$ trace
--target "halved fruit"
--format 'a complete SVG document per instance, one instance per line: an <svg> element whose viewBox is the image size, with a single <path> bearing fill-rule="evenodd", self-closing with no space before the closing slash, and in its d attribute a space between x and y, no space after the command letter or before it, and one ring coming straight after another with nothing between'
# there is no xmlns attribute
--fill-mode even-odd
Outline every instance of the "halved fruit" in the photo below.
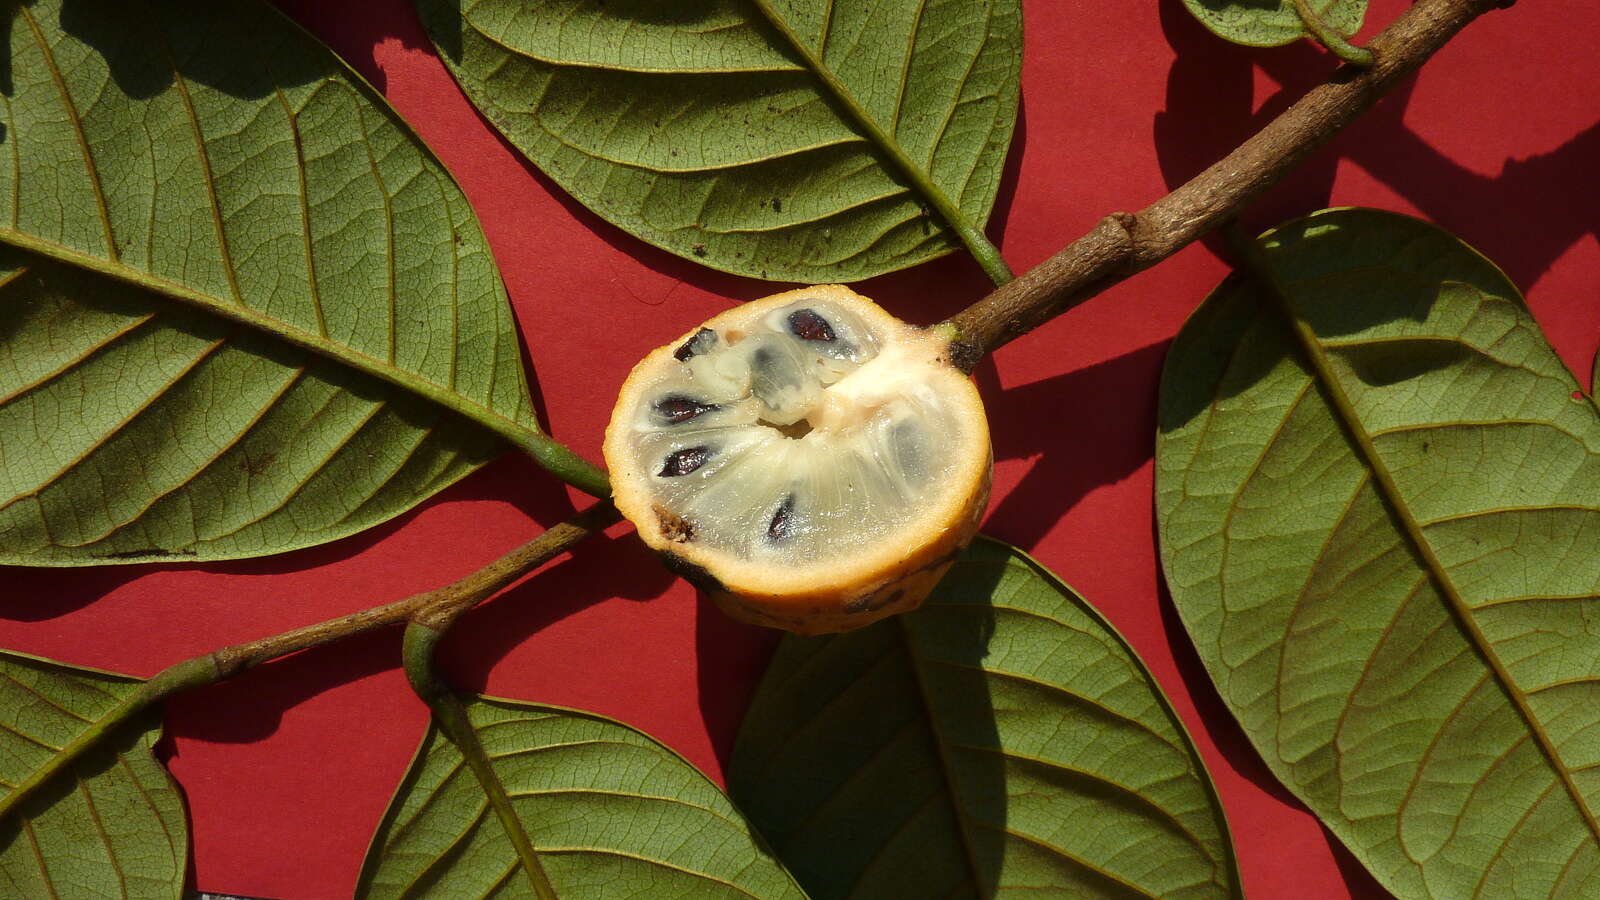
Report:
<svg viewBox="0 0 1600 900"><path fill-rule="evenodd" d="M817 286L774 295L730 310L646 357L625 382L607 432L604 450L617 506L651 547L736 619L808 634L849 630L919 605L974 534L987 501L991 467L989 433L979 394L969 379L949 362L948 337L899 321L867 299L842 286Z"/></svg>

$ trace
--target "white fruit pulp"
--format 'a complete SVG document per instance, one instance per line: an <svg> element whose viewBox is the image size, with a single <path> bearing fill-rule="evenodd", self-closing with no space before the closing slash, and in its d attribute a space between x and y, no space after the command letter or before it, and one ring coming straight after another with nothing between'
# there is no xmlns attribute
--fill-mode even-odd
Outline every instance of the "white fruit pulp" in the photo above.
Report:
<svg viewBox="0 0 1600 900"><path fill-rule="evenodd" d="M932 340L908 327L903 334L885 335L834 303L803 299L774 310L751 324L691 339L696 349L644 390L632 423L637 464L650 472L650 488L659 506L689 525L694 543L747 561L792 566L823 565L861 547L882 541L917 521L959 463L956 450L966 444L964 417L929 382L936 368L949 372Z"/></svg>

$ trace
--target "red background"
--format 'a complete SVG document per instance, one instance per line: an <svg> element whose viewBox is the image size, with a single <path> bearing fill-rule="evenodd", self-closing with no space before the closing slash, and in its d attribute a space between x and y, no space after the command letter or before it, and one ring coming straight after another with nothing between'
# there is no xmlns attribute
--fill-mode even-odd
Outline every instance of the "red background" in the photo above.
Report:
<svg viewBox="0 0 1600 900"><path fill-rule="evenodd" d="M1230 816L1246 890L1256 897L1381 897L1386 895L1268 774L1219 701L1181 631L1158 573L1151 500L1154 393L1164 350L1186 315L1226 271L1209 248L1197 245L1000 351L976 373L993 419L997 487L984 531L1030 551L1099 607L1139 650L1198 740ZM1328 205L1368 205L1420 215L1454 231L1498 262L1522 288L1557 349L1585 383L1600 332L1600 87L1590 27L1576 0L1546 0L1480 18L1403 87L1249 211L1255 227ZM440 65L406 2L284 2L284 6L381 89L458 177L489 235L521 324L543 409L554 433L595 461L615 390L638 357L733 303L783 288L702 269L635 241L566 198L484 125ZM1215 160L1334 68L1331 58L1306 44L1264 51L1232 47L1201 29L1175 0L1144 2L1027 0L1022 114L990 233L1019 273L1082 233L1109 211L1141 208ZM199 888L275 898L348 897L368 841L426 723L398 668L398 633L388 630L289 658L170 703L171 767L189 798ZM188 656L389 601L451 581L567 516L581 499L520 459L504 459L386 526L336 545L260 560L205 566L1 571L0 646L145 677ZM600 711L648 731L719 779L736 726L777 634L729 623L655 563L623 526L467 617L444 649L451 678L467 689ZM974 262L958 256L857 286L907 320L932 323L985 294L987 283ZM1374 33L1405 8L1401 0L1375 0L1363 36Z"/></svg>

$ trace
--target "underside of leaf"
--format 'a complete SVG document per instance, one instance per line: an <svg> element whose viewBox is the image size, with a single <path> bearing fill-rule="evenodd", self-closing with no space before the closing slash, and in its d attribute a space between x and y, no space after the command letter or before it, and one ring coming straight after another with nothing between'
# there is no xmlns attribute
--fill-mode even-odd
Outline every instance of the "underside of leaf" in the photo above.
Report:
<svg viewBox="0 0 1600 900"><path fill-rule="evenodd" d="M594 3L589 0L415 0L441 56L475 105L522 152L586 206L643 240L712 267L755 277L812 282L849 281L912 265L963 245L977 242L995 198L1017 111L1022 15L1017 0L904 0L869 4L790 0L697 0L665 6L651 0Z"/></svg>
<svg viewBox="0 0 1600 900"><path fill-rule="evenodd" d="M730 764L730 790L813 897L990 897L1007 895L1192 898L1237 896L1239 889L1226 824L1205 770L1178 719L1130 648L1082 599L1031 560L1006 545L980 538L957 563L922 609L846 634L816 638L786 637L747 715Z"/></svg>
<svg viewBox="0 0 1600 900"><path fill-rule="evenodd" d="M403 512L492 456L509 440L537 434L508 303L485 242L458 186L370 87L265 3L112 5L39 0L8 11L7 80L0 87L0 225L0 355L0 562L39 565L237 557L277 552L346 536Z"/></svg>
<svg viewBox="0 0 1600 900"><path fill-rule="evenodd" d="M22 898L67 897L179 898L183 893L188 853L188 819L178 789L151 751L160 733L160 722L148 716L115 731L0 821L0 896ZM42 768L76 737L109 713L121 699L139 686L139 680L66 665L0 650L0 792L8 792Z"/></svg>
<svg viewBox="0 0 1600 900"><path fill-rule="evenodd" d="M552 885L560 897L653 898L804 898L792 879L765 851L747 823L717 787L683 759L645 735L613 721L574 711L508 700L470 698L466 712L502 790L509 797ZM435 727L429 731L376 834L358 883L358 898L526 896L529 888L515 849L460 751Z"/></svg>
<svg viewBox="0 0 1600 900"><path fill-rule="evenodd" d="M1198 311L1172 348L1163 382L1157 485L1163 559L1175 602L1222 694L1269 765L1391 890L1404 897L1585 897L1600 890L1600 714L1600 626L1600 421L1502 273L1450 235L1414 219L1368 210L1334 210L1270 232L1263 254L1281 283L1282 305L1252 283L1230 279Z"/></svg>
<svg viewBox="0 0 1600 900"><path fill-rule="evenodd" d="M1192 15L1214 33L1231 42L1248 46L1269 47L1287 44L1310 35L1291 0L1183 0ZM1328 28L1347 38L1360 29L1367 9L1367 0L1308 0L1308 7Z"/></svg>

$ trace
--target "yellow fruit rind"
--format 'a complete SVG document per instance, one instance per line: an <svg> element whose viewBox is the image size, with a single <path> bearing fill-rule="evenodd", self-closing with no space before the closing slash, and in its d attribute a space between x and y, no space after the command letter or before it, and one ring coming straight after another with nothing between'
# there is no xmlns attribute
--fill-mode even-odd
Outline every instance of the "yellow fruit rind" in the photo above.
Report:
<svg viewBox="0 0 1600 900"><path fill-rule="evenodd" d="M972 440L985 448L981 469L963 466L961 477L968 480L967 490L938 501L951 515L938 537L894 560L895 549L887 546L850 566L802 585L785 573L761 573L757 578L726 561L708 558L694 542L694 524L657 505L642 484L620 476L619 460L627 459L625 416L616 417L607 432L606 455L613 472L614 501L670 570L692 582L730 616L741 621L808 634L822 634L853 629L920 606L976 532L987 503L992 472L987 429L979 401ZM721 328L730 320L809 296L839 301L872 321L888 336L934 335L902 322L848 288L836 284L804 288L756 300L712 318L701 327ZM696 334L694 330L653 352L638 364L620 393L617 410L630 409L637 393L636 376L667 364L676 348ZM976 397L976 391L964 373L951 364L947 343L935 358ZM725 568L721 578L712 571Z"/></svg>

